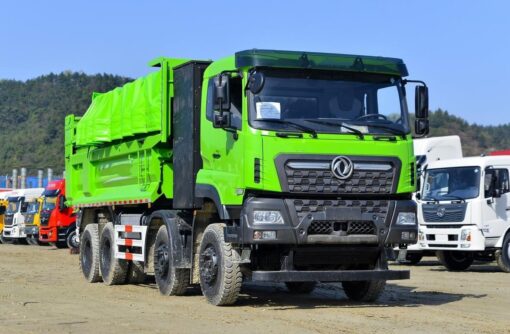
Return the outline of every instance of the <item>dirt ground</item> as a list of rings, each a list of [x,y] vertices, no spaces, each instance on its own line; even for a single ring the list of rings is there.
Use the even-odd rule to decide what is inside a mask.
[[[310,295],[290,295],[281,284],[244,284],[240,301],[233,307],[215,307],[207,304],[198,289],[190,289],[189,295],[181,297],[162,297],[153,283],[107,287],[101,283],[87,284],[79,272],[78,255],[70,255],[68,250],[59,250],[48,247],[13,245],[0,245],[0,333],[127,333],[131,332],[156,333],[374,333],[510,333],[510,274],[503,273],[493,264],[474,265],[469,271],[458,273],[447,272],[431,257],[419,265],[411,268],[411,280],[390,282],[382,298],[376,304],[361,304],[348,301],[341,288],[335,284],[323,284]],[[405,266],[392,266],[401,269]]]

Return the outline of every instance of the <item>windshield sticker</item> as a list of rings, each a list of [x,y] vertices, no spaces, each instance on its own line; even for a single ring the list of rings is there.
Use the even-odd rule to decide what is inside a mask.
[[[363,133],[368,133],[368,128],[369,127],[360,125],[346,124],[348,123],[344,124],[350,127],[350,128],[358,130],[362,132]],[[341,128],[341,133],[352,133],[352,130],[346,129],[348,128]]]
[[[281,117],[281,108],[280,103],[276,102],[256,102],[256,108],[257,116],[256,114],[257,119],[280,119]]]

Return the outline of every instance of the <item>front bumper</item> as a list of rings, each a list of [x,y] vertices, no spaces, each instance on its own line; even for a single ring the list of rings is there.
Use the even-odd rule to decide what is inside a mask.
[[[400,212],[410,212],[416,215],[416,203],[410,200],[308,200],[261,198],[248,198],[245,203],[241,215],[241,221],[240,226],[233,226],[225,228],[225,239],[229,242],[241,244],[272,244],[305,245],[319,244],[356,245],[362,244],[379,246],[401,244],[411,244],[416,243],[418,230],[417,225],[397,225],[396,220]],[[283,219],[283,224],[257,224],[253,222],[254,210],[270,210],[279,211]],[[365,230],[359,233],[349,233],[348,229],[351,223],[363,223],[370,227],[369,232]],[[336,224],[331,226],[328,233],[317,233],[313,226],[314,222],[318,224]],[[258,239],[254,237],[256,231],[261,233],[265,231],[274,231],[275,239]],[[305,211],[302,202],[307,205]]]
[[[256,271],[252,272],[251,281],[258,281],[285,282],[307,282],[312,281],[329,282],[352,281],[386,280],[393,280],[410,279],[410,271],[406,270],[335,270],[311,271],[281,270],[283,271]]]
[[[14,226],[4,227],[3,231],[2,233],[3,237],[10,238],[26,238],[26,234],[24,232],[24,227],[20,227],[16,225]]]
[[[24,231],[26,236],[38,236],[39,232],[39,227],[35,225],[26,225]]]
[[[473,225],[443,228],[439,227],[430,228],[425,225],[421,225],[419,229],[419,238],[418,245],[421,250],[448,250],[471,251],[482,251],[486,248],[484,235],[478,227]],[[462,236],[462,231],[464,231],[464,235],[469,235],[469,240],[463,239]]]
[[[58,238],[58,231],[57,227],[45,227],[41,226],[39,230],[39,241],[44,242],[55,242],[59,241]]]

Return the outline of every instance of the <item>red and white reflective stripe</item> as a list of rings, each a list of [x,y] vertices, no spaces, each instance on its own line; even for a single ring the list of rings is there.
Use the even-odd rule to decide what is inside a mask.
[[[130,261],[136,261],[143,262],[145,261],[144,257],[145,256],[141,254],[122,252],[118,252],[116,256],[116,258],[122,259]]]
[[[114,241],[116,246],[115,249],[115,258],[127,260],[145,262],[145,239],[147,230],[147,226],[133,225],[115,225],[115,232]],[[139,235],[131,236],[126,236],[127,233],[139,233]],[[126,247],[126,251],[120,251],[120,246]]]
[[[128,200],[108,201],[107,202],[85,203],[74,204],[74,207],[78,208],[97,207],[108,206],[119,205],[123,205],[142,204],[151,203],[150,199],[132,199]]]

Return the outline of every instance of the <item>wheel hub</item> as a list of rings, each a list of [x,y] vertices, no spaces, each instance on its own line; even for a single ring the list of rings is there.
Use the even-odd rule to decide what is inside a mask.
[[[155,254],[156,252],[155,270],[157,274],[161,277],[165,276],[168,272],[169,266],[169,253],[167,245],[163,244],[156,249]]]
[[[201,277],[209,286],[216,280],[218,273],[218,257],[215,249],[213,246],[209,245],[201,254],[202,259],[201,264],[202,262],[201,271]]]

